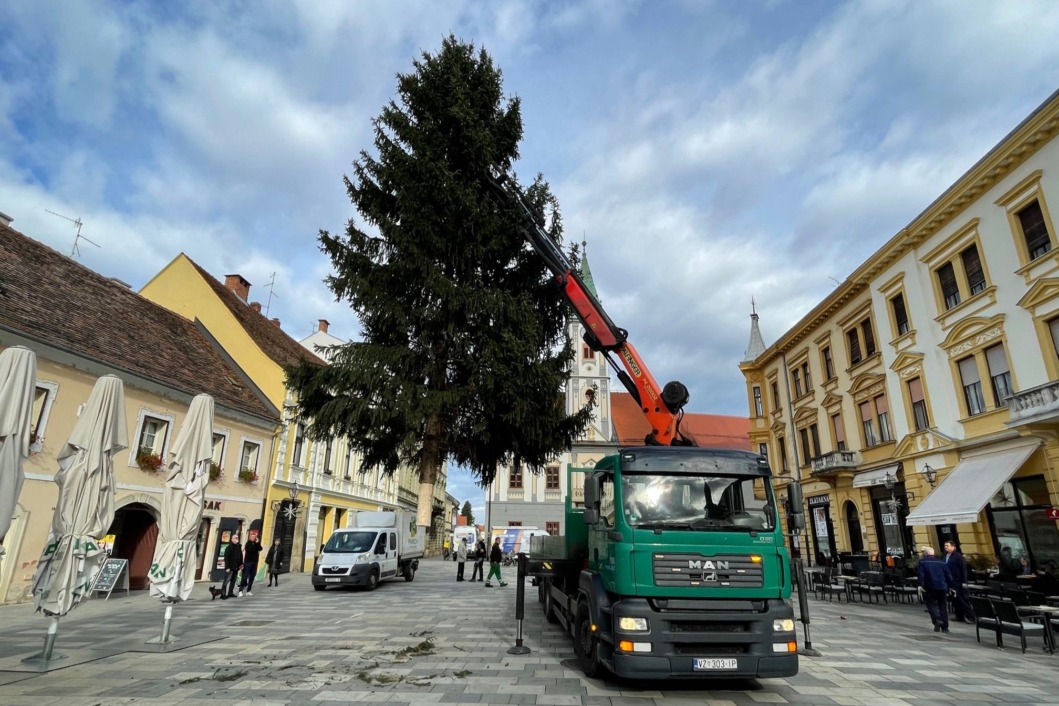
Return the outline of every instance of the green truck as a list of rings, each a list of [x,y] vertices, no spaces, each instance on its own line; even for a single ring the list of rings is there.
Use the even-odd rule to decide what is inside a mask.
[[[545,617],[571,633],[579,664],[588,676],[596,676],[603,667],[621,677],[641,679],[792,676],[798,672],[798,650],[791,596],[790,560],[784,544],[769,468],[762,457],[749,452],[691,447],[648,446],[625,449],[598,462],[592,470],[570,469],[567,488],[573,488],[574,475],[583,473],[584,507],[576,506],[567,493],[565,535],[533,538],[526,572],[535,578]]]
[[[638,405],[651,428],[642,447],[626,448],[599,461],[591,471],[583,471],[584,505],[573,503],[574,468],[568,473],[565,535],[533,538],[524,571],[535,578],[547,620],[559,623],[573,636],[575,651],[585,674],[592,677],[605,668],[619,676],[642,679],[713,677],[784,677],[798,672],[798,648],[791,596],[792,578],[769,467],[762,456],[746,451],[702,448],[679,428],[689,393],[684,384],[674,381],[660,387],[628,339],[628,332],[614,324],[565,254],[543,227],[543,218],[511,181],[503,175],[488,178],[486,185],[500,204],[518,209],[525,238],[546,264],[572,310],[584,326],[586,345],[602,355]],[[801,500],[791,501],[793,527],[800,523]]]

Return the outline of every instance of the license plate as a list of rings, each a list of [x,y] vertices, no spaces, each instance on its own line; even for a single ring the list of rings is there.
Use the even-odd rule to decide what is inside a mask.
[[[733,658],[720,659],[714,658],[695,658],[693,668],[695,671],[718,670],[733,670],[738,668],[737,659]]]
[[[324,579],[326,583],[336,582],[336,583],[341,581],[341,578],[326,578]]]

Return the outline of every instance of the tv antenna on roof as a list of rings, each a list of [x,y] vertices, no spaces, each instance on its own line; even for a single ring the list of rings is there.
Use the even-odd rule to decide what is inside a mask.
[[[49,213],[69,221],[77,226],[77,230],[70,257],[80,256],[79,241],[83,240],[99,248],[101,246],[81,234],[81,230],[83,223],[80,218],[74,219],[59,213],[46,209],[45,210]]]
[[[271,301],[274,296],[277,300],[279,296],[274,294],[274,288],[275,284],[276,272],[273,272],[268,282],[269,292],[269,297],[266,304],[265,313],[266,318],[269,312]]]

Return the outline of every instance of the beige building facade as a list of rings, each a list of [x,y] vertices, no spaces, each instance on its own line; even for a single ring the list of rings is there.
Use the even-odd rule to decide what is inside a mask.
[[[766,348],[753,315],[751,345],[741,366],[746,382],[753,443],[766,455],[781,480],[802,482],[808,521],[801,548],[815,563],[828,564],[847,554],[891,564],[909,563],[920,547],[955,540],[979,567],[996,565],[1003,573],[1052,572],[1059,564],[1059,532],[1056,528],[1059,448],[1059,247],[1049,208],[1059,202],[1059,97],[1056,93],[781,337]]]

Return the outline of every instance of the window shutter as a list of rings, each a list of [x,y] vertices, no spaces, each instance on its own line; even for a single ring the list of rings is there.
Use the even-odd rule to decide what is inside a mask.
[[[976,359],[972,356],[958,361],[958,364],[963,385],[968,386],[980,382]]]
[[[999,344],[985,350],[989,372],[991,376],[997,376],[1009,372],[1008,366],[1003,345]]]

